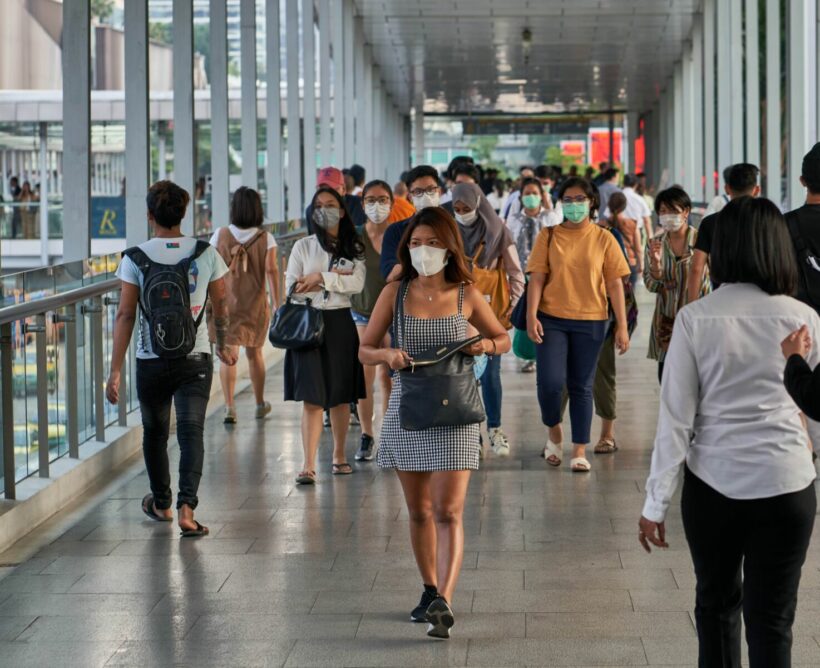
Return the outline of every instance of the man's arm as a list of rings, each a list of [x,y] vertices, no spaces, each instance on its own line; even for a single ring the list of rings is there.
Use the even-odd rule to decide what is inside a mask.
[[[700,295],[700,290],[708,257],[706,253],[695,248],[689,271],[687,281],[687,304],[696,301]]]
[[[125,281],[121,281],[121,288],[120,301],[115,320],[110,372],[106,387],[106,394],[110,403],[115,404],[119,401],[119,390],[122,366],[124,362],[125,355],[131,339],[136,318],[136,313],[139,297],[139,286]]]
[[[390,226],[385,232],[382,242],[382,248],[380,262],[380,268],[383,278],[389,282],[396,279],[396,270],[400,271],[400,266],[397,262],[397,255],[398,245],[405,228],[405,224],[401,221]]]

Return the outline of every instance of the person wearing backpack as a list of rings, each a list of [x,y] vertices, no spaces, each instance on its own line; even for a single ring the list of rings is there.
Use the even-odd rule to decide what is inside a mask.
[[[227,343],[232,346],[241,346],[245,348],[251,382],[256,402],[255,419],[264,419],[271,411],[271,404],[263,399],[266,373],[263,350],[268,331],[272,299],[274,310],[279,306],[279,276],[277,264],[277,246],[273,235],[262,228],[264,216],[261,200],[257,191],[243,186],[235,191],[232,200],[229,226],[216,229],[210,241],[230,269],[225,278],[230,326],[227,335]],[[237,420],[234,398],[236,379],[236,366],[221,365],[219,374],[225,401],[224,424],[235,424]],[[209,312],[208,325],[210,342],[215,343],[215,322]]]
[[[209,243],[181,235],[180,225],[190,200],[188,192],[169,181],[160,181],[151,186],[146,197],[149,221],[153,234],[151,240],[123,252],[117,275],[121,280],[121,297],[114,328],[111,369],[106,388],[107,399],[113,404],[118,403],[122,367],[139,308],[136,384],[143,425],[143,450],[151,491],[142,499],[142,510],[152,520],[166,522],[173,520],[169,464],[167,452],[172,402],[176,409],[177,437],[180,447],[179,490],[177,497],[178,523],[183,537],[207,536],[209,529],[194,519],[204,456],[203,431],[212,378],[211,349],[206,328],[201,326],[206,302],[211,301],[214,317],[217,357],[230,367],[236,363],[236,349],[226,343],[228,323],[224,276],[228,270],[222,258]]]
[[[817,142],[803,158],[800,182],[808,190],[805,205],[784,214],[794,246],[798,264],[798,282],[796,298],[810,306],[820,314],[820,142]]]

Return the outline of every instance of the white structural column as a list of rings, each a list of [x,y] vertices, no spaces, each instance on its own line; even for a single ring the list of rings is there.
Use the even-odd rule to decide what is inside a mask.
[[[229,221],[229,165],[227,57],[227,10],[225,0],[210,0],[209,13],[210,45],[211,142],[211,174],[212,220],[215,227],[227,225]]]
[[[364,165],[372,173],[376,157],[370,149],[366,140],[367,133],[366,124],[366,102],[365,93],[366,89],[365,72],[365,43],[362,17],[354,17],[354,42],[353,65],[355,84],[355,97],[354,101],[355,115],[354,123],[355,131],[354,151],[351,161]]]
[[[240,0],[240,64],[242,116],[241,121],[242,184],[255,189],[258,188],[257,109],[257,74],[256,51],[256,11],[255,0]]]
[[[730,16],[729,20],[730,38],[731,95],[730,102],[731,142],[731,163],[743,162],[745,154],[744,145],[745,141],[743,120],[744,116],[743,45],[743,19],[742,6],[743,0],[728,0],[729,4]]]
[[[194,117],[193,94],[193,6],[191,0],[173,0],[173,77],[174,91],[173,96],[174,178],[176,183],[190,194],[192,202],[188,207],[182,222],[182,232],[187,235],[193,235],[194,226],[195,166]]]
[[[49,173],[50,175],[48,148],[48,122],[39,122],[39,180],[40,184],[39,215],[40,244],[41,248],[41,264],[46,267],[49,263],[49,255],[48,251],[49,241],[48,215],[49,209],[48,201],[49,193]]]
[[[149,89],[148,43],[148,0],[135,0],[124,4],[124,52],[128,75],[125,79],[125,167],[126,189],[126,244],[130,246],[139,244],[148,239],[148,227],[145,208],[145,195],[150,177]],[[64,185],[67,195],[69,188],[68,178],[73,169],[67,169]],[[68,156],[63,154],[67,165]]]
[[[353,0],[340,0],[343,4],[343,16],[344,31],[342,60],[345,71],[345,83],[342,93],[344,97],[343,102],[345,109],[344,130],[343,134],[344,150],[342,164],[338,167],[348,167],[353,163],[355,152],[354,145],[355,135],[354,112],[354,95],[359,89],[361,81],[355,79],[354,56],[355,47],[354,14],[354,7]]]
[[[789,0],[787,43],[789,47],[789,61],[787,95],[789,108],[788,159],[788,208],[795,208],[804,202],[805,191],[799,181],[802,169],[802,157],[817,140],[816,129],[816,92],[817,86],[816,61],[817,35],[817,11],[816,0]]]
[[[780,70],[781,66],[780,49],[780,0],[766,0],[766,159],[765,172],[766,196],[780,206],[783,199],[781,183],[781,107]]]
[[[759,166],[761,157],[760,103],[759,24],[758,0],[745,0],[745,65],[746,75],[745,86],[746,150],[745,155],[746,161]]]
[[[714,176],[717,170],[716,153],[716,108],[715,85],[715,38],[716,34],[715,17],[715,0],[704,0],[703,23],[703,124],[704,154],[705,200],[710,201],[717,193]]]
[[[685,123],[683,77],[683,65],[681,61],[674,66],[672,108],[673,150],[673,170],[671,178],[672,183],[682,184],[687,191],[690,185],[685,181],[684,172],[684,135]]]
[[[368,175],[376,176],[376,167],[375,162],[378,158],[377,154],[382,152],[374,150],[375,145],[374,140],[374,71],[371,47],[366,45],[363,49],[364,53],[364,65],[362,85],[359,95],[364,101],[363,112],[360,116],[363,131],[362,140],[365,146],[364,153],[365,166],[368,171]]]
[[[315,50],[314,15],[314,7],[313,0],[302,0],[302,32],[303,74],[303,103],[304,131],[303,147],[304,153],[304,188],[306,194],[315,191],[316,175],[316,99],[315,91],[316,75]]]
[[[91,143],[90,120],[90,11],[88,0],[66,0],[63,4],[63,32],[72,38],[64,40],[62,54],[63,76],[63,146],[65,160],[70,169],[66,170],[64,179],[63,257],[66,262],[87,259],[90,255],[90,231],[91,227],[90,186]]]
[[[695,115],[693,90],[696,84],[693,75],[692,42],[684,45],[682,60],[682,94],[681,103],[682,125],[681,133],[682,151],[681,160],[682,174],[681,178],[684,186],[690,197],[697,199],[696,191],[697,187],[698,169],[696,165],[694,151],[698,135],[695,129],[694,117]]]
[[[696,16],[693,24],[690,74],[691,80],[690,86],[691,92],[690,108],[691,112],[691,124],[687,130],[691,139],[692,150],[691,155],[692,159],[691,172],[693,180],[692,198],[698,201],[704,201],[706,197],[705,190],[705,184],[703,128],[703,23],[702,16]]]
[[[266,104],[267,128],[266,135],[267,165],[266,174],[267,206],[267,217],[274,222],[281,222],[285,220],[285,198],[283,184],[283,167],[281,97],[281,59],[280,0],[266,0],[266,85],[267,91]]]
[[[735,162],[732,149],[732,126],[737,123],[738,118],[732,116],[733,108],[732,99],[732,77],[733,69],[732,58],[733,30],[730,24],[731,20],[731,4],[735,0],[719,0],[717,4],[716,35],[720,37],[716,40],[717,48],[717,169],[720,173],[727,166]]]
[[[343,0],[332,0],[331,5],[331,23],[332,29],[331,40],[333,73],[332,96],[333,146],[332,164],[339,166],[343,165],[345,161],[344,135],[346,122],[347,110],[345,106],[344,91],[349,81],[344,64],[344,21]]]
[[[331,47],[330,0],[318,0],[319,52],[320,85],[319,106],[320,146],[320,165],[325,166],[330,165],[332,160],[331,129],[331,108],[330,101],[331,79]]]
[[[379,67],[374,67],[373,72],[373,99],[374,103],[373,122],[373,145],[376,147],[382,147],[382,150],[374,151],[374,176],[381,179],[385,179],[384,158],[385,151],[383,149],[389,146],[384,140],[384,130],[385,100],[384,86],[381,77],[381,71]]]
[[[299,0],[286,0],[286,27],[287,103],[287,158],[288,164],[286,181],[287,185],[287,219],[292,220],[301,218],[302,204],[303,200],[301,179],[302,175],[301,148],[302,140],[300,122],[300,97],[299,84],[300,78],[299,55]]]
[[[424,164],[425,160],[425,144],[424,119],[423,102],[415,104],[413,122],[414,138],[414,146],[413,165],[417,165]]]

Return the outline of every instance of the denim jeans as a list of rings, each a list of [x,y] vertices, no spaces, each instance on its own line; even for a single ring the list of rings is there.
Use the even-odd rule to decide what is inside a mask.
[[[590,430],[593,410],[592,385],[600,351],[605,337],[608,321],[586,321],[556,318],[539,312],[538,318],[543,328],[543,342],[537,345],[537,392],[543,423],[550,428],[561,422],[562,393],[566,385],[569,396],[569,407],[573,443],[586,444],[590,442]]]
[[[185,504],[194,509],[199,504],[197,495],[204,459],[204,422],[211,389],[213,367],[209,354],[198,358],[137,360],[137,393],[141,409],[143,428],[143,454],[155,504],[158,509],[171,508],[172,496],[167,448],[169,435],[172,402],[176,411],[177,438],[180,448],[178,508]]]
[[[485,411],[487,415],[487,426],[489,429],[501,427],[502,390],[501,375],[501,356],[489,356],[487,366],[481,378],[481,385]]]

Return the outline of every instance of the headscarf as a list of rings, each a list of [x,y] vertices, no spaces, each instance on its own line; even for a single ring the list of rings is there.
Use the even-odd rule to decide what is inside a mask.
[[[484,248],[476,263],[482,267],[491,266],[502,254],[506,247],[513,242],[508,230],[495,211],[478,185],[471,183],[458,183],[452,189],[452,200],[454,204],[459,201],[466,205],[472,210],[478,210],[478,217],[472,225],[458,225],[461,233],[465,248],[465,252],[470,261],[479,251],[480,244],[484,241]]]

